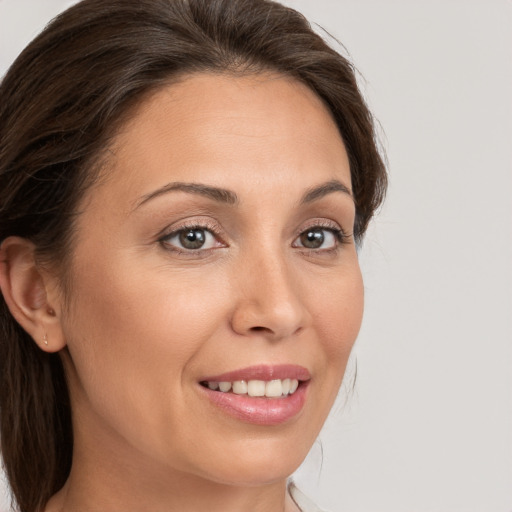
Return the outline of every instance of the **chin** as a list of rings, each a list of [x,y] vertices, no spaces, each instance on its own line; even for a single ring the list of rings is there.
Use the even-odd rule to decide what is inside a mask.
[[[246,486],[258,486],[270,484],[287,479],[296,471],[305,458],[316,436],[310,441],[290,436],[288,440],[283,440],[282,435],[273,438],[270,432],[265,439],[250,438],[231,445],[231,449],[227,448],[218,456],[211,454],[210,460],[215,460],[215,467],[207,473],[208,479],[227,485]]]
[[[273,484],[285,480],[291,476],[301,464],[303,458],[299,460],[289,461],[276,461],[274,456],[270,453],[268,457],[263,457],[255,463],[253,461],[241,460],[239,464],[233,464],[231,468],[226,468],[213,474],[208,476],[208,479],[225,485],[244,487],[258,487]]]

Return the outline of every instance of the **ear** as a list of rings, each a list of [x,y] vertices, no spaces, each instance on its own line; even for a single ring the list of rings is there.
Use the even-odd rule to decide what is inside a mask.
[[[41,349],[47,352],[55,352],[61,350],[66,345],[60,321],[61,315],[59,292],[56,279],[42,269],[36,264],[35,255],[35,246],[28,240],[18,237],[9,237],[2,242],[0,249],[0,288],[5,301],[12,315],[20,325],[34,340]]]

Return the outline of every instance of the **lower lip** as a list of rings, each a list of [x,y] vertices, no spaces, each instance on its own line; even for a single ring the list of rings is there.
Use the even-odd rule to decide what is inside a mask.
[[[252,424],[269,426],[282,424],[292,419],[299,414],[303,407],[306,400],[307,388],[309,382],[301,382],[298,388],[293,394],[280,398],[252,397],[245,395],[240,395],[230,392],[226,393],[218,391],[214,391],[202,386],[201,389],[212,402],[227,414],[241,421]]]

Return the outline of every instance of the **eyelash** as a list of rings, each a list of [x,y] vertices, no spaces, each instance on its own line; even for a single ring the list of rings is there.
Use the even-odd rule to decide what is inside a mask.
[[[184,232],[198,230],[208,232],[214,237],[216,241],[224,245],[218,224],[206,221],[203,221],[195,223],[185,224],[174,230],[165,234],[158,239],[158,242],[168,251],[189,257],[202,257],[208,254],[213,250],[222,246],[204,249],[187,249],[178,247],[168,243],[168,241]],[[336,243],[334,247],[323,249],[308,248],[304,246],[293,246],[306,254],[327,254],[338,251],[341,245],[350,243],[350,236],[344,230],[334,223],[317,221],[295,233],[294,243],[302,235],[309,231],[317,230],[328,231],[334,236]]]
[[[216,223],[204,221],[193,223],[185,224],[176,229],[161,236],[158,241],[166,250],[179,255],[183,255],[187,257],[201,257],[215,249],[216,248],[204,249],[197,249],[197,250],[181,248],[174,245],[169,244],[168,241],[181,233],[188,231],[200,230],[203,231],[208,232],[214,237],[217,243],[220,239],[220,243],[225,244],[222,240],[221,231]]]
[[[338,252],[341,246],[350,243],[350,237],[337,223],[326,221],[316,221],[296,232],[294,241],[300,238],[300,236],[309,231],[320,230],[329,232],[334,236],[336,243],[333,247],[325,249],[315,249],[302,246],[295,246],[304,253],[313,255],[314,254],[329,254]]]

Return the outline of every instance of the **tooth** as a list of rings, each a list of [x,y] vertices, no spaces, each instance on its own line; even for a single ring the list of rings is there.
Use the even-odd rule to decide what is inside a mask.
[[[285,395],[289,394],[290,390],[290,386],[291,384],[290,379],[287,378],[282,381],[282,394]]]
[[[233,382],[233,392],[236,394],[247,394],[248,387],[247,382],[242,380],[243,381],[237,381]]]
[[[249,396],[256,397],[260,397],[265,395],[265,382],[261,380],[250,380],[248,383],[248,389],[247,391]]]
[[[224,392],[228,392],[231,388],[231,382],[219,382],[219,387],[220,391]]]
[[[294,393],[296,390],[298,386],[298,382],[299,383],[297,379],[291,379],[290,384],[290,394]]]
[[[282,396],[283,392],[283,389],[281,380],[274,380],[267,382],[265,388],[265,396],[268,397],[278,397]]]
[[[214,381],[209,381],[207,384],[209,389],[213,390],[217,390],[219,387],[219,383]]]

